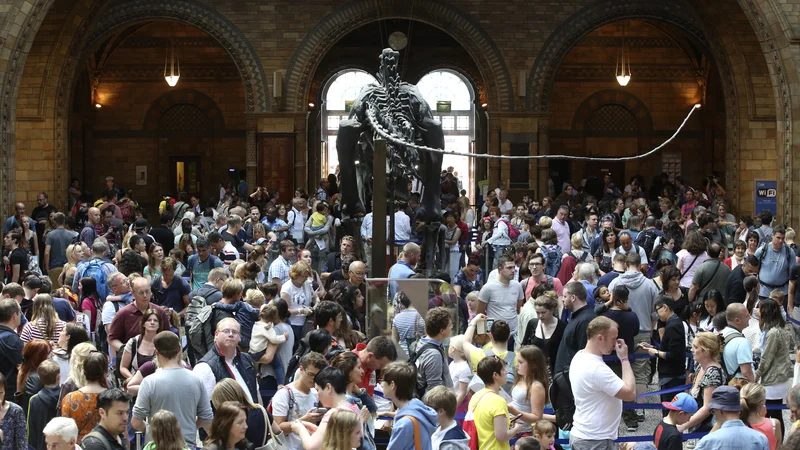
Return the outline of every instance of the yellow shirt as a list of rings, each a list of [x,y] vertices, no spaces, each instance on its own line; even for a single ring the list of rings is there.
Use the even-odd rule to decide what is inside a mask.
[[[485,351],[492,350],[491,342],[485,346],[481,349],[472,350],[469,356],[469,361],[473,372],[477,372],[477,366],[480,361],[486,357]],[[495,354],[503,360],[506,356],[508,351],[500,353]],[[515,356],[514,364],[516,361],[516,354]]]
[[[478,437],[479,450],[510,450],[510,445],[508,441],[500,442],[496,439],[494,427],[494,418],[498,416],[503,416],[506,418],[507,428],[510,423],[508,407],[506,401],[499,395],[488,389],[483,389],[473,395],[469,403],[469,410],[473,410],[475,426],[476,426]]]

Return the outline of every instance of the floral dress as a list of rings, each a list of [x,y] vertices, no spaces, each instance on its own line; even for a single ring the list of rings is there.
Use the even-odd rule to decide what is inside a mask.
[[[67,394],[63,399],[61,413],[62,417],[71,418],[76,422],[79,432],[78,443],[82,442],[82,439],[100,422],[100,416],[96,406],[99,393],[85,393],[78,391]]]
[[[702,408],[704,399],[703,393],[705,388],[710,387],[716,388],[725,384],[726,376],[721,367],[713,366],[709,366],[705,371],[702,379],[692,388],[691,393],[698,405],[698,408]],[[702,423],[698,425],[694,431],[702,430],[703,431],[711,430],[713,415],[709,415]],[[697,373],[699,373],[701,367],[697,364],[696,369]]]
[[[8,409],[3,419],[0,427],[3,433],[2,446],[2,450],[28,450],[28,445],[26,427],[26,420],[22,408],[16,404],[7,401]]]

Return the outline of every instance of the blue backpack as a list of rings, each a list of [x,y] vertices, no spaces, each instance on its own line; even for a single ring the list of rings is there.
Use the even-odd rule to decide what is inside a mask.
[[[82,276],[85,277],[90,277],[96,280],[97,291],[100,301],[105,302],[108,293],[107,284],[107,277],[105,272],[103,269],[103,261],[96,259],[94,259],[86,263]]]
[[[557,276],[561,266],[562,260],[562,251],[557,245],[547,245],[547,244],[540,247],[545,260],[545,268],[544,270],[545,274],[553,277]]]

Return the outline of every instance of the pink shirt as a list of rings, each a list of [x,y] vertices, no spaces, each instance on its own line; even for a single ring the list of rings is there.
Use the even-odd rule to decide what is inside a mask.
[[[570,251],[571,247],[570,240],[571,236],[570,235],[569,225],[566,221],[562,222],[557,219],[553,219],[551,228],[556,232],[557,236],[558,244],[561,248],[562,252],[566,253]]]

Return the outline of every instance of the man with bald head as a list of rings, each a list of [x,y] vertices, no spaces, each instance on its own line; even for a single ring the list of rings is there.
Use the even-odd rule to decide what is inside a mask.
[[[25,205],[21,202],[17,202],[15,205],[15,214],[7,219],[4,225],[4,233],[8,232],[15,227],[15,222],[19,223],[19,227],[21,227],[21,221],[23,216],[25,216]],[[29,218],[30,229],[33,231],[36,231],[35,222],[33,218]]]
[[[85,243],[90,247],[91,247],[97,237],[96,226],[100,225],[101,217],[100,209],[93,207],[88,210],[86,223],[80,234],[80,240]]]
[[[415,269],[414,269],[420,258],[421,250],[418,244],[411,242],[404,245],[401,259],[389,269],[389,278],[398,278],[405,279],[415,274]],[[391,281],[389,285],[390,294],[390,298],[393,298],[399,289],[397,282]]]
[[[726,309],[725,314],[728,326],[722,330],[722,335],[724,340],[723,361],[728,374],[737,378],[745,378],[751,383],[755,382],[755,378],[753,368],[753,355],[751,346],[749,340],[744,337],[742,330],[748,326],[750,315],[747,309],[743,304],[737,303],[731,303]]]
[[[142,276],[132,279],[131,288],[134,297],[134,301],[118,310],[112,321],[108,330],[108,340],[112,355],[116,355],[120,348],[130,339],[141,334],[140,321],[145,312],[149,309],[154,309],[161,317],[163,324],[170,324],[169,320],[166,314],[162,308],[150,302],[152,295],[149,281]]]
[[[257,391],[256,370],[252,359],[249,354],[239,352],[238,345],[241,339],[241,331],[239,323],[234,318],[227,318],[222,320],[217,324],[215,334],[215,345],[198,362],[194,369],[194,373],[200,378],[207,392],[209,399],[217,382],[230,377],[240,384],[251,402],[256,403],[258,399]]]

